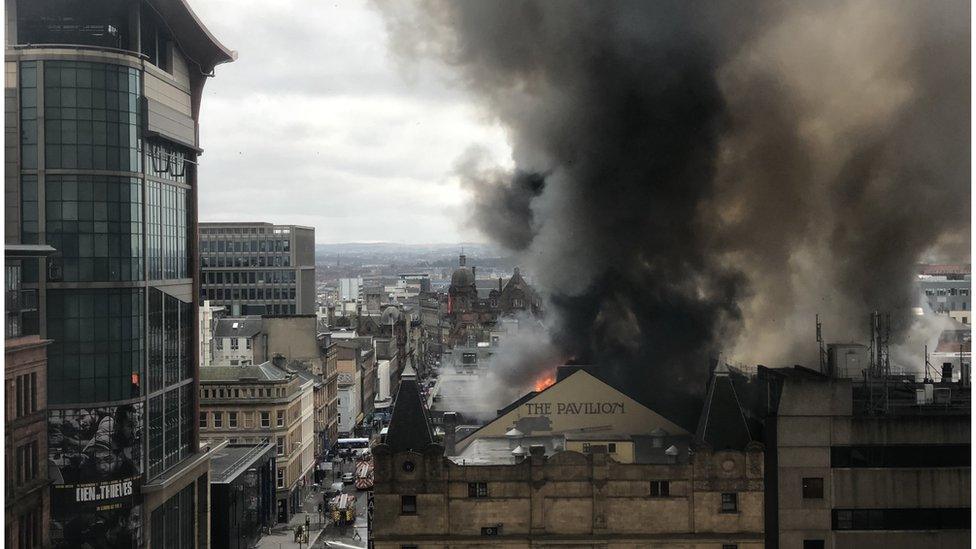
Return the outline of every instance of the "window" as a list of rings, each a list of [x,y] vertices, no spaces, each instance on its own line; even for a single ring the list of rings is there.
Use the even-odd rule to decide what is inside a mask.
[[[803,499],[823,499],[824,495],[823,477],[804,477],[802,480],[802,495]]]
[[[239,339],[237,338],[231,338],[231,344],[230,346],[231,350],[238,350],[239,348]]]
[[[23,417],[37,411],[36,377],[36,373],[30,373],[17,376],[15,381],[16,387],[16,417]]]
[[[276,471],[276,480],[277,488],[285,488],[285,478],[284,473],[285,473],[284,469],[278,468]]]
[[[247,350],[251,350],[252,346],[252,343],[250,338],[246,338],[248,339],[245,339],[246,347]],[[253,299],[253,294],[252,297]]]
[[[38,453],[38,445],[36,440],[27,444],[17,447],[16,454],[16,483],[19,486],[32,481],[37,478],[38,464],[37,465]]]
[[[228,412],[229,427],[233,428],[237,428],[238,426],[238,413],[236,412]]]
[[[36,508],[19,515],[18,525],[19,539],[19,549],[35,549],[41,547],[40,516],[40,509]]]
[[[886,468],[907,467],[970,467],[970,444],[945,444],[917,445],[905,444],[903,445],[891,445],[835,446],[831,447],[831,467],[838,468],[882,467]]]
[[[283,456],[285,452],[285,438],[282,436],[278,436],[276,441],[277,449],[277,456]]]
[[[655,481],[650,481],[650,497],[668,497],[670,494],[670,482],[666,480],[659,480]]]
[[[270,412],[266,411],[262,411],[261,414],[261,427],[270,427]]]
[[[223,413],[221,412],[215,412],[214,415],[214,427],[217,428],[221,428],[222,426]]]
[[[481,498],[488,497],[488,490],[487,483],[483,482],[475,482],[471,483],[468,483],[468,498]]]
[[[737,493],[721,493],[721,513],[738,513],[737,504]]]
[[[722,549],[738,549],[738,545],[736,544],[723,544],[722,547]]]
[[[285,424],[285,411],[283,410],[278,410],[277,413],[276,423],[278,427],[283,427]]]
[[[215,344],[216,349],[221,350],[223,350],[223,338],[215,338],[214,342]]]
[[[616,443],[608,443],[608,453],[616,453]]]
[[[825,549],[825,540],[803,540],[803,549]]]
[[[401,514],[416,514],[417,510],[417,503],[415,495],[401,495]]]
[[[970,526],[970,508],[897,508],[893,509],[833,509],[832,514],[832,530],[907,530],[911,531],[924,530],[968,530]]]
[[[206,412],[200,412],[199,415],[199,427],[204,428],[208,427],[208,413]]]

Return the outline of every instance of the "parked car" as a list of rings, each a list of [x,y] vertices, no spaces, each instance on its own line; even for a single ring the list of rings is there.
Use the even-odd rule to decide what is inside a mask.
[[[355,479],[355,474],[351,472],[347,472],[349,473],[344,473],[342,476],[342,480],[343,484],[350,484],[354,483]]]

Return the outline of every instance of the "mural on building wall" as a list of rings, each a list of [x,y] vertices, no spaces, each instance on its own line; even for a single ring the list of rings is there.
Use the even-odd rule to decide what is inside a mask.
[[[49,473],[52,483],[52,543],[55,548],[111,549],[136,547],[141,539],[141,509],[136,503],[141,477],[142,403],[117,406],[50,410],[48,455]]]

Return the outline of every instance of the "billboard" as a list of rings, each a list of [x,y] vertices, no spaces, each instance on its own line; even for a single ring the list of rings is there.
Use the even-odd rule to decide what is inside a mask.
[[[142,525],[141,508],[137,504],[142,472],[142,403],[115,406],[49,410],[48,453],[50,478],[52,483],[51,513],[52,521],[52,545],[57,548],[126,549],[140,546]]]

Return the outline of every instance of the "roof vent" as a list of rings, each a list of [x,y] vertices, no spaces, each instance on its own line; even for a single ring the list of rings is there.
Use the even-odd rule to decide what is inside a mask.
[[[511,451],[512,455],[518,457],[525,456],[526,452],[521,445],[518,446]]]
[[[677,456],[679,452],[678,448],[674,445],[670,445],[665,451],[665,454],[669,456]]]
[[[512,429],[506,432],[505,436],[509,438],[518,438],[523,436],[524,434],[516,428],[512,428]]]

